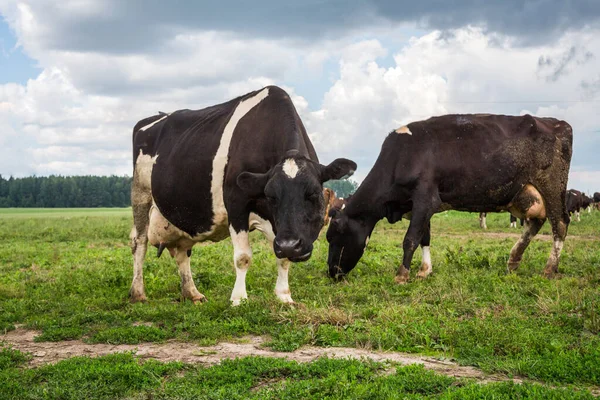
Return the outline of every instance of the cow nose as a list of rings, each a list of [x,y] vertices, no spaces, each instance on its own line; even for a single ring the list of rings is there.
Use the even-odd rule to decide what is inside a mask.
[[[299,239],[277,239],[277,237],[274,241],[274,250],[278,258],[291,258],[296,257],[301,255],[302,249],[302,241]]]

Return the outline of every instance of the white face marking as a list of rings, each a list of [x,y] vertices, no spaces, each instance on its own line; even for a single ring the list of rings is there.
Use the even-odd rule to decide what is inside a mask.
[[[344,204],[342,204],[341,210],[344,210],[346,206],[345,202]]]
[[[234,131],[239,121],[252,109],[268,96],[269,90],[270,89],[266,88],[254,96],[240,102],[226,125],[222,135],[218,149],[213,160],[211,188],[213,216],[213,227],[220,226],[226,224],[227,218],[227,213],[224,205],[223,194],[223,186],[225,167],[226,167],[230,145]]]
[[[161,118],[151,123],[146,125],[139,129],[139,131],[144,131],[148,129],[158,123],[167,118],[168,115],[166,115]]]
[[[398,134],[405,134],[412,135],[412,133],[407,126],[403,126],[399,128],[394,131]]]
[[[288,158],[290,159],[286,159],[284,163],[282,168],[284,173],[290,178],[292,179],[296,177],[300,168],[298,166],[294,159]]]

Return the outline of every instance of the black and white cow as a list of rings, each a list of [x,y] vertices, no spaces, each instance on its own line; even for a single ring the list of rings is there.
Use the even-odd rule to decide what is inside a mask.
[[[179,268],[182,296],[195,302],[204,301],[205,297],[197,289],[192,278],[190,267],[191,250],[195,243],[208,240],[214,242],[232,236],[236,282],[230,299],[234,306],[247,298],[245,278],[252,256],[248,232],[257,228],[271,241],[277,258],[278,274],[275,290],[277,296],[282,302],[293,303],[288,284],[289,262],[306,261],[310,256],[324,220],[323,182],[350,174],[357,168],[351,160],[337,159],[327,166],[321,165],[300,119],[288,94],[279,87],[270,86],[221,104],[200,110],[181,110],[168,114],[162,113],[138,122],[133,131],[134,177],[132,187],[134,226],[132,233],[132,249],[134,256],[134,274],[130,295],[131,301],[144,301],[143,264],[148,242],[159,249],[158,255],[166,248],[176,260]]]
[[[567,210],[569,215],[574,214],[577,221],[580,222],[581,220],[581,209],[583,205],[583,195],[580,191],[573,189],[569,189],[566,193],[566,198]]]
[[[427,277],[432,271],[430,252],[430,219],[434,213],[451,209],[475,212],[494,212],[507,210],[517,217],[526,219],[523,235],[511,250],[508,266],[510,272],[519,266],[523,252],[548,217],[551,223],[554,239],[553,247],[544,272],[547,277],[552,277],[557,271],[559,258],[570,221],[565,202],[565,194],[572,151],[572,129],[568,123],[551,118],[539,118],[530,116],[476,115],[447,115],[409,124],[389,133],[374,166],[346,206],[344,211],[336,212],[331,219],[327,235],[330,246],[328,259],[329,276],[338,278],[348,273],[355,267],[365,250],[375,224],[384,217],[393,224],[410,212],[410,224],[403,243],[404,256],[396,276],[396,283],[407,283],[413,254],[420,243],[423,250],[423,261],[418,277]]]

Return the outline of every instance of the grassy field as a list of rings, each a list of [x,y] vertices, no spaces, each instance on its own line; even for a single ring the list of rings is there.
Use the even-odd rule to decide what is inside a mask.
[[[235,278],[230,240],[195,247],[191,265],[197,287],[210,301],[196,306],[180,298],[177,267],[167,255],[158,260],[150,250],[145,267],[147,304],[129,304],[127,297],[132,275],[132,256],[127,242],[132,220],[127,209],[67,210],[0,210],[0,332],[11,330],[18,324],[41,332],[36,341],[82,339],[89,343],[124,343],[159,342],[171,339],[208,345],[249,335],[268,335],[270,348],[288,352],[307,344],[319,346],[343,346],[400,351],[444,357],[494,373],[522,376],[566,389],[507,383],[479,385],[435,374],[416,367],[398,367],[391,373],[380,373],[386,366],[376,363],[325,359],[306,364],[260,358],[231,361],[209,368],[174,363],[138,362],[132,355],[122,354],[94,359],[75,358],[50,366],[23,370],[26,355],[6,347],[0,354],[0,398],[112,398],[116,397],[191,398],[344,398],[425,398],[588,398],[585,387],[600,385],[600,212],[583,215],[581,222],[572,222],[563,252],[559,278],[549,281],[540,276],[551,247],[548,223],[527,250],[519,271],[506,275],[506,258],[520,231],[508,228],[508,214],[488,215],[488,231],[479,230],[477,214],[449,212],[436,215],[432,221],[432,256],[434,273],[429,279],[399,286],[392,283],[407,222],[379,224],[359,265],[344,282],[335,284],[326,277],[327,244],[323,232],[310,261],[291,266],[290,285],[297,307],[282,306],[273,295],[276,273],[274,254],[260,234],[251,234],[254,256],[247,280],[249,301],[234,309],[228,301]],[[417,250],[411,274],[415,275],[421,257]]]

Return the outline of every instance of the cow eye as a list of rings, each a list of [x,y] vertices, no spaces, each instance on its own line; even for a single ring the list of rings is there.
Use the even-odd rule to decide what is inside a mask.
[[[275,204],[277,200],[274,196],[269,196],[267,195],[266,197],[267,201],[271,204]]]

